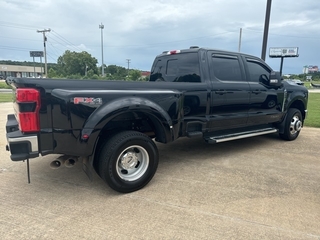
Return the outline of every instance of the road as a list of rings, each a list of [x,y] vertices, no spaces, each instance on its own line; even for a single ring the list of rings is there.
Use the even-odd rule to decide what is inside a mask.
[[[214,145],[205,144],[201,139],[182,139],[168,145],[158,144],[160,155],[160,162],[158,170],[152,181],[142,190],[128,194],[120,194],[113,191],[95,174],[93,183],[89,181],[81,169],[81,163],[71,168],[62,167],[56,170],[49,169],[49,163],[58,156],[49,155],[30,160],[31,184],[27,184],[26,164],[22,162],[12,162],[5,148],[6,141],[4,131],[6,114],[13,112],[11,103],[1,103],[0,108],[0,173],[0,239],[187,239],[320,239],[320,160],[319,155],[320,129],[304,128],[296,141],[286,142],[279,139],[277,135],[264,136]]]
[[[314,93],[320,93],[320,89],[314,89],[316,88],[312,89],[308,89],[309,92]]]
[[[12,90],[10,89],[0,89],[0,93],[12,93]]]

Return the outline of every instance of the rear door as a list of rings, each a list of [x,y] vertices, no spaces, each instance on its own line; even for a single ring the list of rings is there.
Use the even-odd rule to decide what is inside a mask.
[[[151,74],[150,81],[158,82],[157,88],[161,88],[162,82],[164,88],[168,88],[175,89],[183,92],[184,94],[183,109],[184,121],[189,121],[199,119],[204,122],[206,122],[208,96],[207,92],[208,88],[208,84],[203,78],[200,73],[199,55],[197,51],[186,52],[182,52],[178,52],[173,54],[167,54],[158,58],[153,65]]]
[[[235,53],[227,53],[216,51],[208,51],[207,57],[208,57],[211,85],[211,101],[210,124],[210,131],[246,126],[247,122],[249,106],[250,87],[246,79],[244,67],[239,54]]]

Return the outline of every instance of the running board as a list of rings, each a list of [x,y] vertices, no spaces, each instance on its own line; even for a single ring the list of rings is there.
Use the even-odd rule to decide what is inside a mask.
[[[218,143],[235,140],[246,138],[263,135],[267,134],[274,133],[278,132],[278,130],[273,128],[265,128],[263,129],[262,129],[251,131],[242,132],[224,135],[216,136],[205,138],[205,141],[208,143],[213,144]]]

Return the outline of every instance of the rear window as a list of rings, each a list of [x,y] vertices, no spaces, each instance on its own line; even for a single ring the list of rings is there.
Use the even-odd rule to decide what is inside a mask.
[[[153,67],[150,78],[150,81],[157,81],[180,82],[201,82],[200,73],[200,69],[198,55],[197,53],[179,53],[179,54],[164,56],[158,58],[154,64]]]

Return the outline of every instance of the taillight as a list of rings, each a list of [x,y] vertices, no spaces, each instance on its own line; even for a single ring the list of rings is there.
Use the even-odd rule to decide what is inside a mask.
[[[17,114],[18,116],[19,127],[22,132],[36,132],[40,130],[39,114],[40,104],[40,94],[38,90],[29,88],[20,88],[16,90],[16,102],[19,106],[19,110]]]

